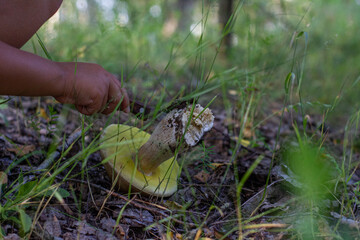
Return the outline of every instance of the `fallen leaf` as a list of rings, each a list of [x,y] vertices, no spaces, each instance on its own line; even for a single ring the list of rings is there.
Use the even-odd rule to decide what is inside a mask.
[[[248,147],[250,145],[250,141],[245,139],[241,139],[240,141],[241,145],[246,146],[244,147]],[[238,141],[238,137],[236,136],[232,136],[231,139],[235,141]]]
[[[174,236],[173,232],[161,232],[160,235],[160,239],[162,240],[175,239]]]
[[[79,234],[88,235],[94,235],[96,232],[96,230],[92,227],[85,221],[76,221],[78,222],[74,222],[73,225],[75,228],[76,226]]]
[[[47,129],[43,128],[39,130],[39,134],[42,135],[47,135],[49,131]]]
[[[110,218],[104,218],[100,220],[101,227],[102,229],[108,232],[112,232],[116,224],[116,221],[114,219]]]
[[[101,240],[123,240],[127,238],[117,238],[110,233],[102,231],[103,230],[98,229],[96,233],[96,239]]]
[[[63,237],[63,240],[67,240],[80,239],[84,239],[85,236],[77,233],[75,232],[67,232],[65,233],[64,233],[62,237]]]
[[[145,227],[153,223],[154,223],[154,218],[152,214],[148,211],[146,210],[132,209],[128,208],[130,209],[124,209],[126,210],[122,213],[122,217],[121,222],[126,225],[130,225],[130,227]],[[114,217],[117,217],[119,213],[120,212],[114,212]]]
[[[61,227],[59,221],[55,215],[54,214],[53,219],[51,219],[49,218],[44,224],[44,229],[50,234],[55,237],[60,237],[62,234]]]
[[[205,228],[203,229],[204,235],[207,239],[212,239],[210,238],[214,236],[214,231],[212,227],[211,229],[209,228]]]
[[[15,153],[17,156],[21,157],[32,152],[36,149],[35,145],[18,145],[12,148],[7,148],[8,151],[11,152]]]
[[[118,239],[128,239],[129,226],[128,225],[124,225],[121,224],[117,225],[115,232],[115,236],[116,235]]]
[[[46,112],[47,111],[43,108],[38,108],[36,112],[37,112],[37,116],[42,118],[46,120],[47,121],[51,120],[50,119]]]
[[[242,145],[246,147],[248,147],[250,145],[250,141],[243,139],[242,138],[240,142],[241,144]]]
[[[101,227],[101,228],[110,233],[115,232],[115,234],[117,238],[122,239],[127,239],[128,237],[129,225],[117,224],[115,220],[111,218],[104,218],[100,221]],[[115,227],[115,231],[114,230]]]
[[[178,203],[174,201],[164,201],[164,205],[168,207],[169,209],[174,210],[179,210],[183,209],[183,206]]]
[[[231,165],[231,163],[227,162],[223,163],[219,163],[215,162],[216,163],[211,163],[210,165],[212,168],[213,169],[226,165]]]
[[[230,238],[226,237],[224,238],[225,233],[223,233],[219,231],[218,232],[215,228],[214,232],[215,238],[218,239],[230,240]]]
[[[3,238],[5,239],[3,240],[21,240],[21,239],[17,234],[11,233],[13,234],[9,234]]]
[[[199,172],[193,177],[197,180],[203,183],[207,182],[210,176],[210,174],[206,172],[203,170]]]
[[[255,134],[253,127],[253,126],[252,122],[248,122],[250,121],[246,122],[245,127],[243,131],[243,136],[246,138],[250,138],[254,136]]]

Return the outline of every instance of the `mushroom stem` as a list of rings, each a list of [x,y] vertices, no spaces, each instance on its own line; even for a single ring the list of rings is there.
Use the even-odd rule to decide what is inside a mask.
[[[178,153],[182,152],[197,144],[205,132],[210,130],[213,124],[214,118],[210,109],[205,109],[198,104],[192,110],[193,106],[189,106],[183,109],[176,109],[167,114],[157,126],[148,141],[140,147],[137,156],[139,162],[138,169],[147,175],[151,175],[154,170],[163,162],[172,157],[178,148]],[[189,119],[191,119],[190,124],[188,124]],[[180,140],[184,137],[183,141]]]

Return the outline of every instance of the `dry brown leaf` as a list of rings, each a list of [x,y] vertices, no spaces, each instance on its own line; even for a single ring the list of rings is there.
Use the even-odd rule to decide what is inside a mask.
[[[213,169],[215,169],[222,166],[227,165],[232,165],[230,163],[226,162],[222,163],[216,162],[212,163],[211,162],[210,167]]]
[[[35,145],[18,145],[13,148],[7,148],[8,151],[11,152],[15,153],[17,156],[21,157],[32,152],[36,149]]]
[[[170,200],[164,202],[165,207],[166,206],[170,209],[175,210],[179,210],[183,209],[183,206],[180,204],[174,201],[168,201]]]
[[[245,125],[245,127],[243,131],[243,135],[245,139],[246,138],[249,139],[255,135],[255,133],[253,127],[253,123],[248,121],[247,121]]]
[[[73,223],[73,226],[77,228],[77,232],[78,234],[87,235],[95,235],[96,231],[95,228],[91,227],[86,221],[78,221]]]
[[[5,239],[3,240],[21,240],[21,239],[17,234],[11,233],[13,234],[9,234],[3,238]]]
[[[115,220],[111,218],[103,218],[100,223],[102,228],[103,229],[111,234],[114,230],[115,227],[115,234],[118,239],[125,239],[129,238],[127,237],[129,229],[129,225],[117,224]]]
[[[61,227],[59,222],[56,216],[54,214],[53,219],[51,219],[49,218],[44,224],[44,229],[52,236],[56,237],[60,237],[62,234]]]
[[[118,238],[114,236],[110,233],[99,230],[97,230],[96,233],[96,238],[92,238],[90,239],[106,240],[123,240],[126,238]],[[80,238],[75,238],[78,239]],[[89,238],[84,238],[87,239]]]
[[[203,170],[199,172],[193,177],[197,180],[203,183],[207,182],[210,176],[210,174],[206,172]]]
[[[38,108],[37,111],[37,116],[42,118],[46,120],[47,121],[51,120],[50,119],[45,109],[43,108]]]
[[[130,208],[128,208],[123,211],[122,216],[122,220],[121,220],[124,225],[128,225],[131,227],[145,227],[153,223],[154,221],[154,217],[149,211],[145,210],[136,209]],[[119,212],[114,211],[113,215],[116,217],[118,216]]]
[[[224,236],[225,234],[221,232],[220,232],[215,229],[214,232],[215,238],[218,239],[230,240],[230,238],[226,237],[224,239]]]
[[[116,235],[118,239],[125,239],[129,238],[127,237],[129,229],[128,225],[123,225],[119,224],[119,226],[118,224],[116,228],[115,235]]]

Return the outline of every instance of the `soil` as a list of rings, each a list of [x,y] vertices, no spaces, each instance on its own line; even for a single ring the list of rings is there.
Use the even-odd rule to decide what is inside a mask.
[[[244,131],[242,145],[237,145],[240,123],[235,115],[230,117],[221,109],[212,109],[216,117],[213,129],[205,135],[202,142],[190,151],[179,155],[178,162],[184,166],[179,179],[178,192],[169,198],[160,198],[119,192],[112,188],[112,184],[101,162],[99,151],[94,152],[58,174],[52,184],[57,185],[64,190],[63,198],[54,197],[50,194],[33,198],[23,204],[26,214],[32,218],[31,239],[238,239],[240,226],[244,239],[286,239],[293,238],[298,221],[295,209],[301,211],[306,206],[298,205],[296,191],[289,185],[297,185],[288,180],[290,174],[283,169],[282,158],[286,143],[296,139],[293,128],[295,122],[302,126],[303,119],[287,112],[282,115],[281,107],[274,105],[266,114],[272,116],[257,126],[250,122]],[[82,149],[94,140],[109,121],[109,117],[100,115],[89,118],[84,118],[67,106],[63,106],[47,98],[14,98],[0,107],[0,171],[5,172],[9,181],[3,184],[0,203],[3,207],[16,197],[16,193],[8,193],[19,184],[25,184],[51,174],[65,162],[80,156]],[[338,231],[356,235],[359,225],[356,219],[343,219],[343,215],[336,215],[339,209],[339,205],[330,200],[328,208],[333,214],[327,217],[330,222],[320,224],[319,230],[326,232],[331,222],[340,224]],[[326,128],[328,146],[335,157],[341,155],[343,133]],[[23,234],[19,226],[10,219],[6,220],[0,219],[3,232],[7,235],[4,239],[20,239]],[[64,157],[51,164],[46,175],[37,169],[57,147],[62,152],[69,151]],[[323,128],[320,117],[307,117],[307,129],[315,138],[321,135]],[[89,127],[88,131],[66,149],[60,149],[64,142],[81,126]],[[110,122],[121,123],[131,119],[129,124],[140,125],[145,123],[118,111]],[[349,187],[354,188],[360,179],[360,171],[356,170],[353,175]],[[244,177],[248,177],[239,192],[239,186]],[[355,205],[355,218],[359,219],[357,205]],[[18,217],[18,213],[12,211],[9,216]],[[354,161],[358,161],[358,153],[355,152]],[[59,112],[68,112],[65,116]],[[253,164],[257,164],[250,173]],[[242,220],[239,224],[240,215]]]

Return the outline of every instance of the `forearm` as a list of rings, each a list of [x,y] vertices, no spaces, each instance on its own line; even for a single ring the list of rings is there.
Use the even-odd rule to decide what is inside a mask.
[[[118,105],[121,100],[120,108],[128,112],[129,99],[125,90],[121,88],[121,85],[118,79],[97,64],[72,62],[66,63],[54,62],[27,52],[18,49],[35,33],[42,24],[56,12],[63,0],[37,0],[33,1],[23,0],[0,0],[0,95],[35,96],[54,96],[59,102],[74,104],[81,113],[89,115],[99,112],[106,114],[111,113]]]
[[[0,41],[0,95],[32,96],[60,96],[64,88],[64,72],[60,66],[55,62],[42,58],[31,53],[20,50],[6,44]]]
[[[43,24],[46,21],[57,11],[61,4],[63,0],[31,0],[33,1],[25,0],[0,0],[0,41],[1,41],[17,48],[22,47],[36,32]]]

